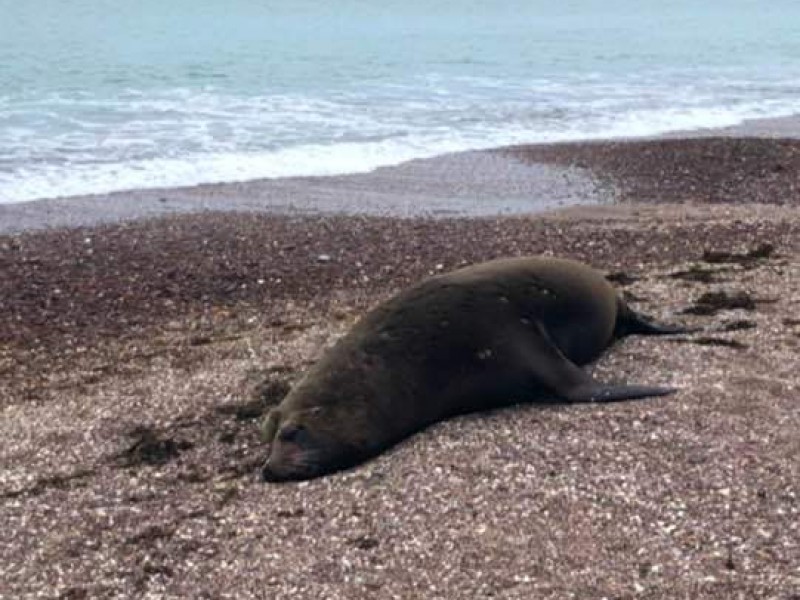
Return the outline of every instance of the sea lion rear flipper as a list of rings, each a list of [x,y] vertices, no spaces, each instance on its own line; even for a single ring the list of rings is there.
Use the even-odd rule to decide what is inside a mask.
[[[695,328],[674,324],[668,324],[658,323],[630,308],[620,298],[619,303],[619,312],[616,326],[615,337],[619,338],[628,335],[636,334],[641,335],[668,335],[690,333],[701,331],[702,328]]]
[[[544,328],[540,327],[539,335],[527,337],[518,347],[529,371],[535,380],[554,392],[561,398],[570,402],[608,402],[666,395],[677,391],[673,388],[638,385],[608,385],[597,382],[588,374],[568,359],[552,341]]]

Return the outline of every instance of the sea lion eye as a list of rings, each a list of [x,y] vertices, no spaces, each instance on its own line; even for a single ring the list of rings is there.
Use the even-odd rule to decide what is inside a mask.
[[[277,437],[283,442],[302,443],[307,436],[306,428],[301,425],[289,424],[281,429]]]

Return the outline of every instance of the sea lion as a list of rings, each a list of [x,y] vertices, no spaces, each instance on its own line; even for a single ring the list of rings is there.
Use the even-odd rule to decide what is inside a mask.
[[[629,334],[669,334],[689,331],[681,327],[652,323],[628,307],[602,273],[586,265],[566,259],[528,257],[495,260],[435,276],[404,291],[368,313],[317,362],[263,422],[262,433],[271,450],[262,470],[263,479],[273,481],[311,478],[356,465],[428,425],[459,414],[511,404],[556,397],[567,402],[606,402],[670,394],[673,388],[632,385],[608,385],[597,382],[578,367],[597,358],[614,340]]]

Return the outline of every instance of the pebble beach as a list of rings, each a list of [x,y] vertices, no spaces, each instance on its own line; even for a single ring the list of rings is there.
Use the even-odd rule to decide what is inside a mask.
[[[763,598],[797,600],[800,587],[800,141],[777,130],[765,135],[732,132],[647,139],[509,147],[417,161],[360,175],[290,178],[0,205],[0,597],[19,598]],[[256,476],[265,451],[257,437],[257,421],[319,355],[370,307],[425,276],[494,257],[553,254],[583,260],[605,271],[641,313],[702,328],[698,333],[660,339],[631,337],[615,345],[592,369],[598,379],[676,386],[674,396],[610,405],[528,405],[439,423],[357,469],[309,482],[268,486]]]

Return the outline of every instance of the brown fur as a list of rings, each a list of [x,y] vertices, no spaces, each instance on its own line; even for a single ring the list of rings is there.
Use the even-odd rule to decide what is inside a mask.
[[[642,386],[607,386],[597,383],[576,366],[595,360],[616,338],[629,333],[678,333],[683,329],[649,323],[628,308],[599,271],[570,260],[548,258],[519,258],[490,261],[432,278],[410,288],[370,312],[330,349],[265,420],[264,434],[271,452],[262,472],[266,480],[305,479],[357,464],[427,425],[458,414],[555,396],[567,401],[611,401],[670,393],[671,389]]]

